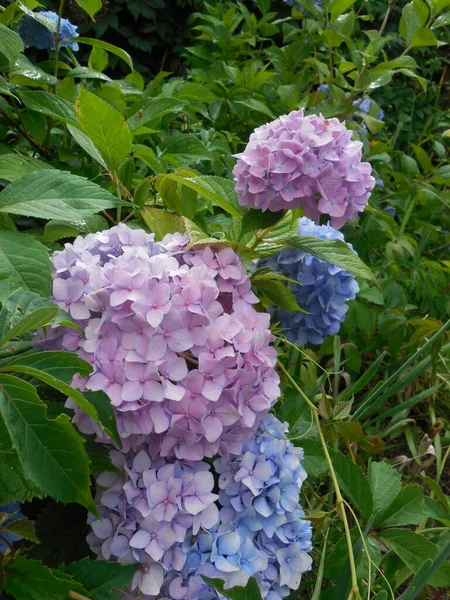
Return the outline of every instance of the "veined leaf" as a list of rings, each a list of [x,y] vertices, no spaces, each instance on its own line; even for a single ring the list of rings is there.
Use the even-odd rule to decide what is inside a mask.
[[[84,178],[65,171],[46,170],[28,174],[7,186],[0,194],[0,211],[18,215],[30,216],[45,219],[74,220],[86,218],[102,210],[123,205],[112,194],[100,186]]]
[[[242,220],[242,210],[237,201],[237,195],[234,189],[234,183],[230,180],[215,176],[182,177],[172,174],[168,174],[159,176],[159,180],[167,179],[175,181],[196,191],[201,196],[213,204],[217,205],[237,219]]]
[[[183,233],[185,229],[185,226],[182,218],[175,214],[159,208],[147,206],[141,210],[142,217],[149,228],[155,235],[157,240],[161,240],[166,234],[180,232],[178,233]]]
[[[127,124],[132,132],[136,131],[139,127],[143,126],[152,121],[160,118],[168,114],[175,114],[181,111],[187,104],[187,102],[178,99],[170,98],[154,98],[146,100],[140,104],[136,113],[127,120]]]
[[[0,411],[23,467],[25,475],[47,494],[64,503],[78,502],[96,513],[96,508],[90,493],[89,466],[89,459],[83,447],[82,439],[76,432],[65,415],[60,415],[57,419],[49,420],[46,415],[46,408],[37,395],[35,388],[28,383],[10,375],[0,374]]]
[[[72,103],[51,93],[43,91],[36,91],[24,90],[19,92],[20,98],[26,107],[42,114],[47,115],[61,121],[71,123],[76,123],[76,116]]]
[[[96,600],[119,600],[122,594],[121,590],[125,589],[136,571],[136,564],[123,565],[116,563],[112,563],[102,560],[93,560],[86,557],[76,562],[71,563],[64,568],[64,571],[77,579],[92,596]]]
[[[165,146],[162,156],[166,161],[176,165],[177,166],[184,164],[188,165],[203,160],[212,160],[212,153],[208,150],[200,139],[193,135],[187,134],[183,134],[169,138]]]
[[[53,305],[55,306],[43,307],[38,309],[32,313],[24,317],[18,324],[11,328],[4,338],[0,342],[0,346],[2,346],[12,339],[20,336],[28,332],[52,323],[60,311],[59,306]]]
[[[31,291],[46,297],[50,296],[51,276],[51,265],[47,248],[34,239],[22,233],[0,230],[0,273],[8,277],[0,281],[0,301],[19,288]]]
[[[75,108],[80,129],[89,137],[102,156],[110,170],[115,171],[131,150],[133,137],[122,115],[108,103],[82,88],[75,103]]]
[[[3,371],[27,374],[41,381],[67,395],[89,416],[93,419],[120,445],[120,438],[117,432],[115,419],[110,401],[106,394],[100,392],[86,396],[79,390],[72,387],[70,383],[75,373],[79,373],[84,377],[92,371],[92,367],[73,353],[60,351],[54,352],[41,352],[22,357],[3,367]],[[89,401],[87,397],[92,397],[101,410],[102,416],[98,412],[96,406]]]
[[[34,523],[30,519],[23,518],[11,522],[6,525],[4,525],[0,528],[1,530],[9,532],[36,543],[39,543],[39,540],[36,535]]]
[[[294,247],[344,269],[358,276],[368,279],[376,280],[373,273],[353,251],[349,247],[346,243],[340,240],[328,240],[312,237],[314,236],[293,236],[281,239],[279,238],[274,240],[275,243],[281,242],[286,246]]]
[[[102,0],[75,0],[76,4],[86,12],[91,18],[94,22],[94,17],[97,12],[102,8]],[[76,39],[79,41],[79,38]]]
[[[106,170],[109,169],[104,159],[99,151],[95,146],[91,139],[82,131],[76,127],[69,124],[68,123],[67,127],[70,133],[75,141],[80,147],[84,149],[86,153],[90,156],[97,162]]]
[[[401,490],[394,498],[388,506],[376,517],[375,524],[378,526],[388,527],[415,524],[420,523],[423,518],[424,502],[424,492],[423,488],[415,485],[408,485]]]
[[[22,41],[19,35],[11,29],[0,23],[0,53],[6,58],[10,65],[14,64],[20,54],[24,50],[24,46]]]
[[[401,478],[397,471],[386,462],[371,462],[369,466],[369,481],[372,492],[374,504],[374,512],[384,509],[391,503],[400,491],[401,485]]]
[[[42,564],[38,561],[30,559],[24,556],[20,556],[6,568],[6,576],[5,589],[9,594],[15,598],[21,598],[29,600],[67,600],[71,591],[83,596],[87,593],[80,584],[74,580],[71,576],[60,571],[50,569]]]
[[[18,154],[13,153],[9,154],[0,155],[0,178],[10,182],[12,182],[32,172],[53,169],[53,167],[35,158],[25,156]]]

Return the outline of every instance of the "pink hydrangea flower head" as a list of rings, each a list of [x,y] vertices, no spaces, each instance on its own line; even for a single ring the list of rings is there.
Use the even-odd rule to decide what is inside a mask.
[[[201,460],[219,453],[225,455],[240,453],[244,440],[250,437],[279,396],[277,375],[274,370],[276,357],[268,316],[257,312],[254,307],[258,300],[251,290],[251,284],[239,256],[230,248],[188,249],[188,236],[180,234],[165,237],[162,242],[155,242],[153,236],[122,224],[111,229],[79,238],[54,255],[54,299],[84,330],[84,335],[62,328],[53,329],[46,346],[75,351],[94,368],[86,379],[74,378],[73,385],[85,391],[104,391],[109,397],[117,418],[119,434],[129,447],[134,447],[145,435],[155,456],[159,454],[170,460]],[[99,441],[112,443],[97,425],[69,401],[68,406],[75,409],[75,422],[83,433],[97,433]]]
[[[322,115],[304,115],[303,110],[292,112],[256,129],[251,135],[245,150],[236,156],[238,160],[233,171],[236,182],[235,186],[240,204],[251,208],[274,211],[302,207],[306,215],[318,222],[321,214],[329,215],[333,226],[340,229],[347,220],[354,220],[359,212],[364,210],[375,183],[369,162],[362,162],[362,142],[351,139],[352,131],[346,129],[345,125],[336,118],[325,119]]]

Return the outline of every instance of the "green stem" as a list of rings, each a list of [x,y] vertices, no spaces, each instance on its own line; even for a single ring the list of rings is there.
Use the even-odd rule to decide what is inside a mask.
[[[9,115],[8,115],[6,111],[0,108],[0,113],[11,125],[15,127],[20,134],[28,141],[35,150],[44,156],[47,160],[51,160],[52,158],[51,154],[44,148],[28,133],[24,127],[22,127],[21,123]]]
[[[278,364],[283,372],[288,378],[290,382],[306,403],[311,408],[325,457],[333,483],[336,495],[336,511],[343,523],[348,550],[351,575],[351,588],[347,600],[354,598],[359,599],[360,597],[357,575],[349,524],[345,508],[345,502],[343,498],[334,468],[322,430],[317,407],[311,402],[279,360]]]
[[[122,201],[122,196],[119,179],[115,171],[112,175],[115,188],[117,197],[118,197],[119,201]],[[120,223],[121,219],[121,206],[117,207],[116,218],[117,223]]]

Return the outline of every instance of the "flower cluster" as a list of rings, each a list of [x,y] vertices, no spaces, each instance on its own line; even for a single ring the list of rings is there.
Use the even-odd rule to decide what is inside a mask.
[[[288,340],[299,345],[303,345],[309,342],[313,344],[319,344],[323,342],[324,337],[337,334],[348,310],[347,301],[354,299],[360,289],[353,275],[343,269],[297,249],[289,248],[282,251],[276,255],[259,261],[260,266],[268,267],[281,272],[298,283],[288,283],[289,287],[295,295],[298,305],[308,313],[286,311],[281,309],[276,311],[276,316],[287,331],[286,336]],[[298,234],[312,236],[323,239],[338,239],[344,241],[344,235],[329,225],[319,226],[306,217],[302,217],[299,221],[299,227]]]
[[[56,42],[55,35],[41,22],[31,16],[25,15],[20,21],[18,29],[25,46],[40,49],[55,49]],[[59,33],[59,46],[68,47],[73,51],[78,51],[79,47],[78,43],[70,40],[79,36],[77,30],[77,26],[74,25],[67,19],[61,17]],[[40,11],[35,14],[57,25],[58,21],[58,15],[52,11]]]
[[[103,391],[107,393],[116,412],[120,436],[130,445],[139,443],[142,436],[149,436],[152,455],[187,460],[201,460],[206,456],[239,454],[244,440],[250,436],[279,396],[279,378],[275,371],[276,350],[270,345],[273,337],[269,329],[270,315],[256,312],[252,305],[257,302],[240,259],[231,248],[187,251],[187,236],[169,235],[160,243],[154,241],[153,235],[120,225],[109,230],[77,239],[53,256],[54,271],[53,298],[84,330],[84,334],[56,327],[53,333],[55,340],[45,339],[45,345],[76,352],[95,368],[89,377],[75,379],[74,384],[82,390]],[[101,441],[106,441],[104,435],[83,411],[76,409],[75,421],[83,433],[97,433]]]
[[[311,548],[311,528],[298,504],[301,485],[306,475],[301,466],[302,451],[291,444],[285,437],[286,427],[270,414],[261,423],[254,438],[246,442],[241,455],[228,459],[221,457],[214,462],[214,471],[204,461],[165,461],[160,457],[152,459],[145,444],[125,455],[117,451],[111,451],[112,462],[126,477],[106,472],[97,478],[97,502],[101,518],[90,516],[92,531],[88,538],[91,548],[101,558],[140,565],[131,583],[131,591],[139,590],[145,599],[150,597],[197,600],[210,600],[218,598],[218,594],[206,584],[200,575],[224,579],[227,587],[246,584],[250,576],[256,577],[263,596],[275,600],[286,596],[299,586],[302,573],[310,569],[311,560],[307,553]],[[218,479],[219,494],[214,493],[216,475]]]
[[[316,115],[305,116],[303,110],[292,112],[256,129],[251,135],[245,150],[237,155],[238,161],[233,170],[236,180],[235,186],[240,204],[259,209],[275,211],[302,207],[306,215],[318,222],[321,214],[330,215],[332,226],[340,228],[347,220],[354,220],[358,212],[363,211],[368,202],[369,195],[375,184],[369,163],[361,161],[362,142],[351,140],[352,133],[336,118],[327,119]]]

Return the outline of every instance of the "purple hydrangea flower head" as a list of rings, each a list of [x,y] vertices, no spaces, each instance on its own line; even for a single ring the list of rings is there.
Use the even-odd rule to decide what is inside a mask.
[[[286,335],[288,340],[301,346],[309,342],[313,344],[321,344],[324,338],[338,333],[348,309],[346,302],[354,299],[359,291],[359,287],[354,276],[343,269],[296,249],[286,249],[276,255],[259,261],[260,266],[269,267],[284,274],[298,283],[287,283],[289,287],[295,295],[298,305],[309,313],[275,310],[275,317],[281,322],[281,326],[287,330]],[[329,225],[317,225],[305,216],[299,219],[299,235],[306,235],[324,239],[338,239],[344,241],[343,234]]]
[[[15,542],[19,541],[23,538],[19,535],[1,529],[16,520],[25,518],[20,511],[20,506],[19,502],[16,502],[0,507],[0,528],[1,532],[0,545],[0,556]]]
[[[369,163],[361,161],[362,143],[351,139],[352,133],[336,118],[326,119],[320,115],[304,115],[303,110],[292,112],[256,129],[253,133],[244,151],[236,156],[238,160],[233,170],[236,182],[235,186],[240,204],[252,208],[275,211],[302,207],[307,216],[318,221],[321,214],[329,214],[332,226],[339,228],[348,220],[354,220],[359,212],[364,210],[375,183]]]
[[[23,41],[25,46],[40,49],[55,49],[55,34],[50,31],[46,26],[37,20],[29,16],[25,15],[21,20],[19,24],[19,33]],[[67,41],[73,38],[79,37],[77,30],[77,26],[73,25],[68,19],[62,18],[60,23],[59,40],[59,46],[68,47],[73,51],[78,51],[79,47],[78,43],[73,41]],[[41,11],[35,14],[43,17],[56,25],[58,22],[58,15],[52,11]]]
[[[53,256],[54,269],[53,298],[84,330],[84,335],[56,326],[47,337],[46,347],[75,351],[94,368],[92,374],[84,380],[77,376],[72,383],[83,390],[106,391],[115,410],[120,436],[134,447],[142,435],[147,436],[154,455],[160,454],[168,459],[199,460],[219,454],[241,453],[243,441],[252,434],[279,396],[279,379],[274,369],[277,355],[273,347],[269,315],[256,312],[253,306],[258,300],[251,290],[250,280],[240,259],[231,248],[187,250],[188,237],[178,234],[166,236],[162,242],[155,242],[153,235],[121,225],[109,230],[80,237]],[[75,409],[75,422],[83,433],[97,433],[99,441],[107,442],[106,434],[69,400],[68,405]]]
[[[283,597],[299,587],[302,573],[310,569],[311,527],[299,504],[300,489],[306,475],[301,465],[302,451],[287,440],[285,433],[288,427],[269,414],[260,423],[253,438],[245,441],[242,454],[231,458],[217,458],[212,466],[203,461],[171,460],[151,456],[146,439],[128,452],[110,451],[111,461],[121,473],[104,473],[98,476],[96,502],[100,517],[88,516],[92,531],[88,536],[88,543],[99,558],[122,563],[135,563],[137,570],[129,586],[130,592],[142,594],[142,599],[161,598],[200,600],[218,600],[218,594],[208,586],[200,576],[216,577],[225,581],[226,587],[245,586],[251,576],[256,577],[264,598]],[[219,482],[219,494],[214,493],[215,475]]]

